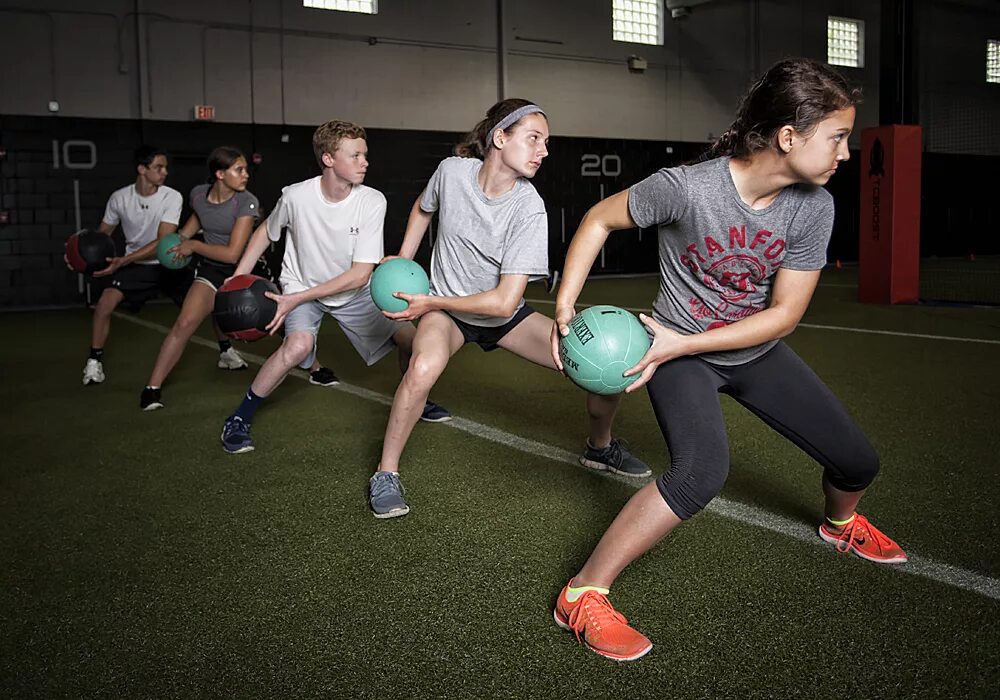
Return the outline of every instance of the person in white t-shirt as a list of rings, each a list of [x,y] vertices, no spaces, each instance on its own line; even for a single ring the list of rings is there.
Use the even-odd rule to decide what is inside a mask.
[[[345,121],[330,121],[320,126],[313,135],[313,147],[322,175],[283,188],[281,197],[268,219],[255,230],[234,274],[249,274],[269,242],[279,240],[283,231],[288,232],[280,277],[282,294],[267,294],[278,303],[275,316],[267,328],[273,335],[284,324],[285,336],[281,346],[269,357],[253,381],[236,411],[226,419],[221,437],[225,451],[234,454],[255,449],[250,434],[252,420],[262,400],[274,390],[294,367],[308,368],[315,362],[317,334],[325,314],[334,317],[364,362],[371,366],[398,345],[401,372],[408,366],[415,329],[411,323],[390,320],[373,304],[368,283],[375,266],[383,257],[383,225],[387,202],[381,192],[362,184],[368,168],[366,134],[362,127]],[[426,420],[437,422],[452,417],[443,409],[428,401],[423,412]]]

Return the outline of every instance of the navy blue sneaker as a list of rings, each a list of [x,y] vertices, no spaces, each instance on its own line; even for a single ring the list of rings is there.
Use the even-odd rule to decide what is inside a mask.
[[[607,447],[600,449],[595,448],[587,441],[585,453],[579,458],[581,464],[590,468],[602,471],[607,470],[623,476],[640,478],[650,476],[651,472],[650,467],[630,453],[621,440],[613,439]]]
[[[441,406],[427,400],[420,419],[423,421],[433,423],[450,421],[453,417],[448,410]]]
[[[253,440],[250,436],[250,432],[251,424],[245,422],[239,417],[234,415],[226,419],[222,432],[221,438],[225,451],[231,454],[236,454],[248,452],[254,450]]]

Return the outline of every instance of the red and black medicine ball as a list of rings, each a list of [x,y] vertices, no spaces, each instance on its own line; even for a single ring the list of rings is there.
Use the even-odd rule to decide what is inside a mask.
[[[115,246],[110,236],[97,232],[83,229],[69,236],[65,245],[66,257],[72,269],[79,273],[92,273],[106,268],[108,264],[107,259],[115,256]]]
[[[274,317],[277,307],[276,302],[266,297],[264,292],[280,293],[275,284],[263,278],[250,274],[236,276],[227,282],[217,291],[214,306],[214,317],[219,328],[230,338],[250,342],[267,336],[266,326]]]

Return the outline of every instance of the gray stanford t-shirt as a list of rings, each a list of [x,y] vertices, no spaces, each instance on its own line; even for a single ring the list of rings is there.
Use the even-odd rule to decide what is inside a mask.
[[[819,270],[826,264],[826,249],[832,230],[834,211],[832,196],[822,187],[799,185],[787,186],[768,207],[756,211],[741,200],[730,173],[728,156],[690,166],[662,169],[630,188],[628,204],[632,218],[640,227],[659,226],[660,287],[652,310],[655,320],[683,334],[697,333],[746,318],[768,307],[773,278],[779,268],[798,270]],[[748,348],[700,355],[707,361],[726,366],[745,363],[769,351],[777,340]]]

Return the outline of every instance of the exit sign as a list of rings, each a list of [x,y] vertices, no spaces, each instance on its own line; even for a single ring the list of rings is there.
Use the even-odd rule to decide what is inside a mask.
[[[215,107],[211,105],[194,105],[194,119],[198,121],[210,121],[215,119]]]

